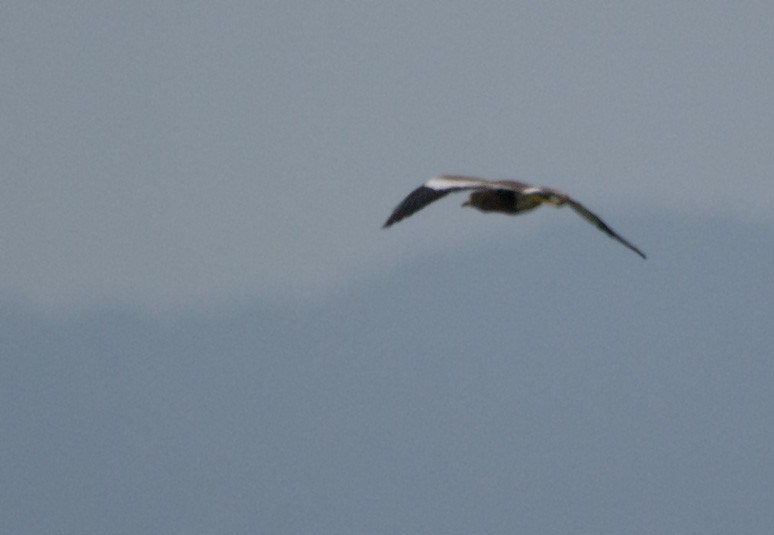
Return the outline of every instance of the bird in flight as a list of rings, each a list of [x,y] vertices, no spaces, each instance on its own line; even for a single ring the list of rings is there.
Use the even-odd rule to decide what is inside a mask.
[[[558,207],[568,205],[584,218],[593,224],[600,230],[630,249],[644,259],[646,255],[639,249],[614,231],[595,214],[563,192],[554,189],[535,186],[515,181],[507,180],[492,181],[466,176],[445,175],[430,179],[410,193],[395,209],[383,226],[385,229],[420,210],[429,204],[453,192],[464,191],[471,191],[468,199],[462,206],[471,206],[483,212],[498,212],[513,215],[532,210],[543,204],[549,204]]]

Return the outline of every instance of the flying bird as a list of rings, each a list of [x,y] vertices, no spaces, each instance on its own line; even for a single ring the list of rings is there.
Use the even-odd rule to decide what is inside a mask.
[[[567,204],[583,217],[609,236],[623,244],[644,259],[646,255],[639,249],[614,231],[595,214],[563,192],[555,189],[536,186],[509,180],[490,181],[473,177],[447,175],[432,178],[411,192],[395,209],[382,228],[386,228],[411,215],[433,202],[453,192],[464,191],[471,191],[468,199],[462,206],[471,206],[483,212],[500,212],[513,215],[532,210],[544,203],[559,207]]]

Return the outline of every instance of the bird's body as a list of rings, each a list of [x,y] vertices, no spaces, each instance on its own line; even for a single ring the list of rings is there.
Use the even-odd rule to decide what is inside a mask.
[[[462,206],[471,206],[483,212],[498,212],[514,215],[532,210],[543,204],[550,204],[558,207],[568,204],[579,214],[598,228],[636,253],[644,259],[646,254],[616,233],[597,216],[565,193],[554,189],[535,186],[516,181],[508,180],[491,181],[467,176],[446,175],[430,179],[407,196],[395,209],[384,225],[384,229],[409,216],[450,193],[460,191],[471,191],[468,199]]]

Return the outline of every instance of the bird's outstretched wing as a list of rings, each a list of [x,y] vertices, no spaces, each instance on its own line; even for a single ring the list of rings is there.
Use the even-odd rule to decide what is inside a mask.
[[[607,235],[623,244],[644,259],[646,259],[646,255],[638,248],[611,229],[611,228],[596,215],[581,204],[568,196],[564,195],[565,202],[574,209],[577,213],[590,222]]]
[[[545,203],[557,206],[568,204],[580,215],[610,237],[618,241],[644,259],[646,255],[639,249],[614,231],[595,214],[563,192],[550,188],[544,188],[510,180],[492,181],[466,176],[446,175],[433,178],[410,193],[395,209],[383,226],[385,228],[413,214],[433,202],[452,192],[466,190],[507,190],[515,192],[523,198],[529,205],[521,210],[529,209],[538,204]]]
[[[413,214],[433,202],[452,192],[466,190],[489,188],[497,188],[496,183],[472,177],[458,176],[440,176],[431,179],[410,193],[394,210],[383,226],[384,229]]]

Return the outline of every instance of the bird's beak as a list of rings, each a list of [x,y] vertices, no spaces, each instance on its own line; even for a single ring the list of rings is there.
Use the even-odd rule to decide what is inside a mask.
[[[470,205],[470,204],[469,200],[467,200],[463,203],[462,203],[461,207],[471,206]]]

